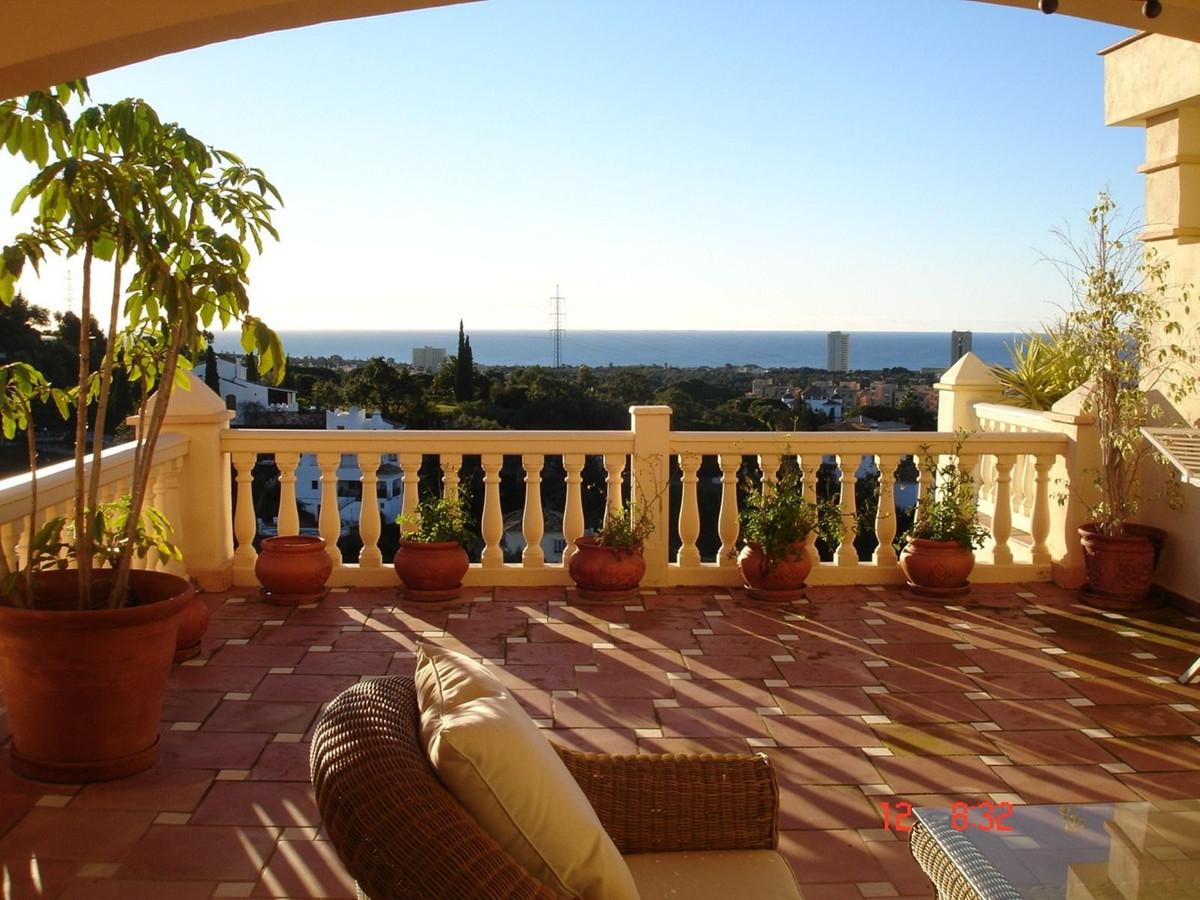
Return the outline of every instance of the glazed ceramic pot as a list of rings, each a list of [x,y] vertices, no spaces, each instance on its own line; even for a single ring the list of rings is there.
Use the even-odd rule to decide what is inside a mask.
[[[780,558],[769,560],[760,545],[756,543],[748,543],[739,554],[737,562],[744,584],[750,596],[757,599],[781,602],[804,598],[805,579],[810,575],[813,563],[807,552],[807,541],[800,541],[789,546]]]
[[[394,567],[404,587],[404,594],[407,599],[421,601],[443,601],[457,598],[461,592],[462,580],[470,566],[469,558],[462,544],[454,541],[444,542],[422,542],[402,539],[393,561]]]
[[[294,535],[268,538],[262,541],[255,565],[255,574],[261,585],[261,595],[267,602],[278,605],[293,606],[313,602],[323,597],[326,592],[326,583],[333,569],[333,562],[327,551],[325,542],[321,537]]]
[[[907,579],[908,586],[916,593],[933,597],[951,597],[966,594],[971,589],[967,579],[974,567],[975,561],[972,549],[956,541],[941,541],[915,538],[908,541],[900,555],[899,564]]]
[[[1150,596],[1154,571],[1166,534],[1161,529],[1129,523],[1125,524],[1125,535],[1117,537],[1102,534],[1097,524],[1091,523],[1078,528],[1088,582],[1082,591],[1084,601],[1094,607],[1114,611],[1144,609],[1159,605],[1160,601]]]
[[[11,765],[16,774],[39,781],[73,783],[110,780],[143,771],[156,763],[159,752],[159,722],[166,683],[175,651],[180,617],[194,596],[194,588],[182,578],[161,572],[135,571],[130,574],[130,604],[120,609],[77,610],[77,572],[69,571],[42,573],[36,578],[37,609],[23,609],[0,603],[0,685],[5,695],[12,734]]]
[[[646,565],[640,548],[636,550],[624,550],[600,545],[592,535],[575,539],[576,552],[571,556],[568,565],[568,573],[577,586],[577,596],[587,600],[616,600],[629,598],[635,594],[646,569]]]

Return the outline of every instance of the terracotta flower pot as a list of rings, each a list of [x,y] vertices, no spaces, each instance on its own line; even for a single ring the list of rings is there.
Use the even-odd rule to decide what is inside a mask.
[[[1160,601],[1149,596],[1155,567],[1166,535],[1164,531],[1153,527],[1127,523],[1124,537],[1115,537],[1102,534],[1095,522],[1079,527],[1079,532],[1088,583],[1081,592],[1086,603],[1097,608],[1115,611],[1151,608],[1159,605]]]
[[[176,647],[173,661],[177,663],[193,658],[200,653],[202,639],[207,630],[211,615],[210,610],[200,594],[193,592],[192,598],[184,608],[180,616]]]
[[[427,601],[442,601],[457,598],[461,592],[462,580],[470,566],[469,557],[461,544],[455,541],[443,542],[422,542],[402,539],[393,561],[394,567],[404,586],[405,597],[410,600]]]
[[[131,606],[112,610],[76,610],[77,574],[73,570],[40,574],[36,582],[38,609],[19,609],[0,602],[0,683],[6,699],[12,733],[11,764],[15,773],[39,781],[70,783],[110,780],[143,771],[156,763],[159,751],[159,723],[165,686],[175,650],[180,616],[195,594],[191,585],[179,576],[139,570],[131,573]]]
[[[327,551],[325,542],[321,537],[293,535],[268,538],[262,541],[255,567],[255,574],[261,585],[261,596],[269,603],[284,606],[293,606],[314,602],[326,594],[326,583],[333,569],[333,562]]]
[[[769,561],[760,544],[748,543],[739,554],[737,562],[744,584],[752,598],[780,602],[804,598],[805,579],[812,570],[812,561],[807,552],[806,541],[800,541],[789,546],[784,554],[778,559]]]
[[[916,593],[933,597],[947,597],[958,596],[968,593],[970,589],[968,578],[975,564],[973,550],[956,541],[938,541],[917,538],[909,540],[900,555],[899,564],[907,579],[908,586]]]
[[[577,586],[577,593],[580,598],[588,600],[616,600],[629,598],[635,594],[645,572],[646,566],[641,549],[630,551],[601,546],[592,535],[575,539],[576,552],[571,556],[568,566],[569,575]]]

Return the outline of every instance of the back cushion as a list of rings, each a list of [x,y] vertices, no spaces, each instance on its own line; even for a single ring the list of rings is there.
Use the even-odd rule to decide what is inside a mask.
[[[435,771],[451,793],[516,861],[544,883],[562,893],[592,900],[635,900],[638,894],[628,867],[602,826],[591,805],[548,741],[513,697],[486,669],[463,655],[432,645],[418,645],[416,681],[421,717],[422,740]]]

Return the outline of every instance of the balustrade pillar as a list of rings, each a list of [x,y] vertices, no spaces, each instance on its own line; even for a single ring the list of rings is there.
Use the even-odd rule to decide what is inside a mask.
[[[1049,473],[1055,461],[1055,456],[1051,454],[1037,454],[1035,460],[1035,495],[1031,526],[1033,541],[1031,552],[1031,559],[1034,564],[1046,564],[1051,562],[1051,555],[1046,542],[1050,528]]]
[[[334,452],[321,452],[316,455],[317,465],[320,471],[320,502],[318,523],[320,534],[326,544],[326,551],[337,569],[343,564],[338,542],[341,535],[341,521],[337,493],[337,475],[342,454]]]
[[[622,474],[626,465],[626,454],[607,454],[603,457],[606,474],[606,498],[604,522],[608,522],[611,516],[619,516],[622,512]]]
[[[462,466],[462,455],[455,453],[442,453],[439,458],[443,476],[442,497],[458,499],[460,483],[460,470]]]
[[[635,406],[630,408],[634,445],[631,460],[631,495],[634,505],[648,514],[653,524],[653,531],[644,544],[643,552],[647,568],[642,583],[649,587],[663,586],[667,583],[669,567],[668,489],[671,409],[665,406]]]
[[[836,458],[840,473],[840,510],[844,533],[843,538],[837,549],[836,559],[838,566],[857,566],[859,562],[857,551],[854,542],[857,535],[856,496],[856,473],[858,458],[850,456],[850,465],[846,466],[846,457],[839,454]]]
[[[814,510],[818,510],[817,485],[819,468],[823,457],[817,452],[798,460],[802,467],[803,495],[806,501],[813,505]],[[815,528],[808,536],[806,547],[806,551],[815,568],[820,565],[820,552],[817,546],[817,538],[818,532]]]
[[[234,529],[237,545],[233,560],[234,578],[238,584],[255,584],[254,569],[257,556],[253,543],[257,530],[257,519],[253,504],[252,484],[253,470],[257,460],[257,454],[250,452],[238,452],[231,455],[236,472],[237,497],[234,524]]]
[[[568,566],[571,558],[577,550],[574,541],[584,533],[584,518],[582,502],[582,474],[585,458],[583,454],[563,454],[563,464],[566,475],[566,493],[563,517],[563,528],[564,546],[561,563],[564,568]]]
[[[758,458],[762,476],[762,491],[764,496],[770,494],[777,482],[780,463],[780,456],[777,454],[760,454]]]
[[[742,460],[741,454],[721,454],[718,458],[722,481],[722,492],[718,526],[718,532],[721,542],[717,562],[720,567],[729,567],[736,566],[736,546],[740,528],[737,495],[737,478]]]
[[[180,477],[184,462],[178,458],[170,461],[162,467],[155,484],[154,504],[166,517],[173,527],[173,542],[180,547],[185,546],[187,539],[183,532],[184,520],[179,509]],[[178,559],[160,559],[160,567],[166,572],[183,577],[186,576],[186,568],[183,561]]]
[[[877,566],[891,567],[897,565],[897,556],[893,543],[897,529],[894,488],[894,475],[899,463],[899,456],[889,454],[876,456],[879,473],[878,489],[879,495],[875,526],[878,545],[872,559]]]
[[[485,489],[481,528],[485,546],[481,556],[481,566],[485,569],[502,568],[504,560],[501,542],[504,532],[500,493],[500,483],[503,458],[501,454],[482,454],[481,463],[484,473],[484,485]],[[405,497],[407,502],[408,491],[406,486]]]
[[[419,473],[422,461],[422,454],[410,453],[402,453],[398,456],[402,470],[402,500],[401,517],[406,520],[401,525],[401,532],[402,536],[417,530],[417,526],[413,520],[416,516],[419,502]]]
[[[526,495],[522,523],[522,531],[525,542],[525,546],[522,552],[522,565],[527,568],[542,568],[545,563],[544,553],[541,543],[544,533],[544,522],[541,498],[541,471],[544,464],[544,457],[540,454],[522,454],[522,463],[525,473]]]
[[[279,471],[280,491],[279,508],[277,518],[277,533],[282,536],[299,534],[299,520],[296,496],[296,471],[299,461],[299,454],[295,452],[277,452],[274,457]]]
[[[682,453],[677,456],[682,474],[682,492],[678,528],[681,544],[677,558],[678,565],[682,567],[697,567],[702,563],[697,544],[700,531],[700,523],[697,492],[698,478],[698,470],[702,460],[699,454]]]
[[[359,528],[362,547],[358,561],[360,568],[367,569],[382,568],[382,555],[377,543],[381,533],[381,516],[378,505],[377,492],[377,473],[380,462],[380,452],[361,452],[357,454],[361,473],[362,495],[360,505],[360,517]]]
[[[995,498],[992,523],[992,535],[994,543],[993,560],[995,564],[1010,564],[1014,561],[1010,543],[1012,525],[1011,478],[1016,456],[1010,454],[996,455],[994,468]]]

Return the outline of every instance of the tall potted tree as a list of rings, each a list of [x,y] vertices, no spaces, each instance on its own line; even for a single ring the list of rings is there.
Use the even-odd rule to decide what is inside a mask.
[[[177,556],[167,519],[147,504],[156,449],[172,390],[187,383],[186,370],[203,349],[203,330],[241,324],[244,347],[257,352],[264,368],[282,376],[283,352],[277,336],[247,312],[248,240],[261,250],[263,234],[275,236],[270,215],[278,195],[261,171],[246,166],[235,155],[205,145],[176,124],[162,123],[151,107],[138,99],[91,106],[86,82],[78,81],[0,104],[0,144],[37,166],[38,172],[17,194],[13,207],[35,206],[31,227],[0,252],[0,302],[12,304],[18,279],[53,255],[65,256],[82,274],[79,366],[75,385],[55,390],[32,368],[19,362],[4,367],[3,431],[26,431],[30,462],[31,498],[24,566],[13,572],[5,559],[0,604],[0,683],[8,703],[14,771],[41,780],[75,782],[113,778],[143,770],[157,759],[160,706],[182,614],[194,593],[187,581],[169,574],[134,568],[135,559]],[[75,421],[74,497],[70,515],[38,523],[36,453],[28,413],[37,402],[53,402]],[[140,391],[131,492],[114,502],[101,502],[103,428],[115,372],[120,368]],[[103,263],[111,267],[111,293],[104,313],[106,345],[98,365],[92,368],[88,324],[93,318],[94,281]],[[87,434],[90,415],[96,423],[89,458]]]
[[[1079,530],[1087,576],[1084,598],[1093,605],[1108,609],[1130,609],[1147,605],[1155,566],[1165,535],[1161,530],[1132,522],[1141,505],[1144,467],[1155,451],[1143,438],[1141,428],[1164,421],[1165,411],[1157,396],[1176,403],[1195,392],[1197,354],[1193,335],[1185,334],[1180,323],[1190,316],[1190,290],[1168,282],[1169,264],[1137,241],[1134,226],[1118,223],[1116,203],[1104,192],[1089,213],[1087,238],[1076,244],[1063,231],[1057,234],[1067,250],[1066,258],[1055,261],[1072,286],[1074,298],[1059,338],[1072,362],[1073,382],[1089,386],[1082,410],[1094,416],[1099,442],[1099,469],[1092,474],[1097,500],[1088,504],[1091,521]],[[1168,492],[1167,500],[1179,499]]]

